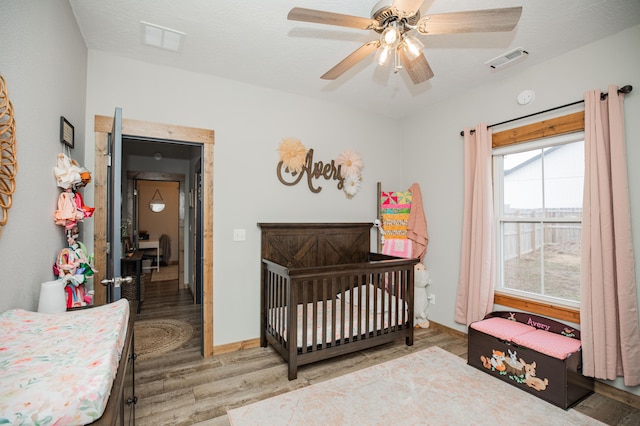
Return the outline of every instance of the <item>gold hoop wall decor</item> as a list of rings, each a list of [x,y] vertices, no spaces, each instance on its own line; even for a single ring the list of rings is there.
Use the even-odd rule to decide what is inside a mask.
[[[17,173],[16,141],[15,136],[15,123],[12,104],[9,99],[4,78],[0,74],[0,181],[0,235],[2,227],[8,222],[8,211],[12,204],[12,195],[15,190],[15,177]]]

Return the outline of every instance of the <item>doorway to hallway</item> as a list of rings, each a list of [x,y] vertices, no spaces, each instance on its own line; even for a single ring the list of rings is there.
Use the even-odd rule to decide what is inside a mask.
[[[122,140],[128,139],[152,143],[158,146],[173,145],[183,145],[182,148],[195,149],[200,152],[199,165],[202,171],[201,180],[202,190],[198,192],[199,197],[197,205],[202,206],[199,211],[202,223],[202,231],[199,238],[202,244],[202,254],[197,260],[201,263],[202,287],[199,291],[202,295],[201,312],[202,333],[200,337],[202,354],[207,357],[213,354],[213,154],[214,132],[209,130],[137,121],[122,118]],[[96,116],[94,129],[96,133],[95,168],[95,198],[96,214],[94,214],[94,237],[95,265],[100,272],[105,270],[107,251],[110,245],[105,232],[107,220],[105,209],[107,194],[106,181],[105,177],[109,158],[107,149],[109,139],[113,126],[113,118],[104,116]],[[186,205],[196,205],[193,198],[194,194],[187,189],[180,202]],[[154,150],[145,149],[142,162],[156,162]],[[95,304],[103,304],[105,300],[105,292],[96,292]],[[99,272],[95,278],[98,283],[103,277]],[[193,167],[198,162],[193,161]]]

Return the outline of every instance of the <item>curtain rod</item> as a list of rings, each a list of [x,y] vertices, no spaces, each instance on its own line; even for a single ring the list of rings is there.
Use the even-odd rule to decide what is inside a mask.
[[[560,109],[579,104],[584,102],[584,100],[581,100],[570,103],[527,115],[515,118],[501,122],[492,124],[486,127],[489,128],[508,123],[530,117],[542,114],[548,112]],[[626,94],[630,93],[633,89],[631,85],[625,85],[618,90],[618,93],[622,93]],[[606,99],[608,95],[607,93],[601,93],[601,100]],[[464,136],[464,130],[460,132],[460,136]],[[474,128],[470,132],[471,134],[475,133]]]

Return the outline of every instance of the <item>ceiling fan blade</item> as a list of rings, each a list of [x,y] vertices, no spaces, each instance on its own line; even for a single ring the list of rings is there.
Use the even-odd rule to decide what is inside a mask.
[[[286,18],[290,20],[323,24],[352,28],[367,30],[377,28],[378,22],[372,19],[317,10],[303,8],[297,7],[293,7]]]
[[[413,61],[409,58],[404,49],[398,49],[399,58],[403,67],[408,73],[411,79],[414,84],[419,84],[435,76],[427,61],[422,51]]]
[[[322,79],[329,80],[333,80],[337,78],[367,56],[377,49],[379,45],[379,41],[370,41],[359,48],[331,69],[321,76]]]
[[[409,17],[414,16],[418,12],[424,1],[425,0],[394,0],[391,7],[399,17]]]
[[[429,15],[425,16],[418,21],[417,26],[417,30],[422,34],[445,34],[458,33],[481,32],[501,32],[511,31],[519,21],[522,11],[522,7],[511,7],[509,8],[503,8],[458,12]]]

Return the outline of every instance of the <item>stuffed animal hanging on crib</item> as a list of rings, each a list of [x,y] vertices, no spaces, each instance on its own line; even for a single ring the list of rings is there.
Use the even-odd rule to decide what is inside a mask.
[[[414,321],[416,326],[422,328],[429,328],[429,322],[427,318],[428,314],[428,304],[429,304],[427,287],[431,283],[430,274],[422,263],[417,263],[414,268]]]

